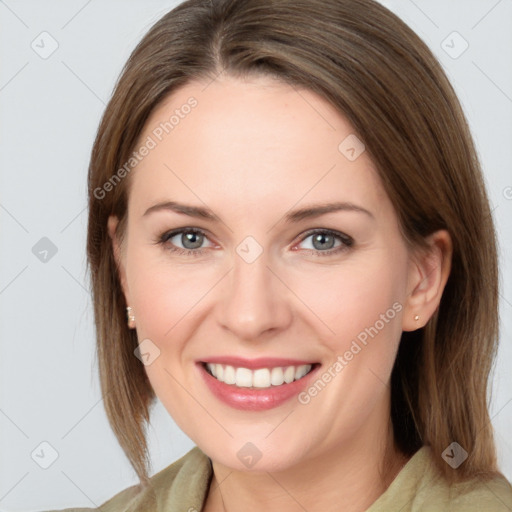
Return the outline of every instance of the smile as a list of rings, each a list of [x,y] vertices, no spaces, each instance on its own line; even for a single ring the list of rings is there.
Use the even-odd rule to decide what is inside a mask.
[[[268,410],[283,405],[299,395],[315,379],[321,368],[321,364],[305,360],[298,360],[268,357],[256,359],[247,359],[230,356],[210,357],[208,361],[197,361],[196,365],[199,375],[211,393],[219,400],[230,407],[241,410],[254,412]]]
[[[242,388],[254,388],[263,389],[291,383],[300,379],[307,375],[312,369],[314,365],[306,364],[295,366],[291,366],[267,368],[261,368],[254,370],[242,367],[236,367],[229,365],[205,363],[205,367],[208,373],[214,377],[220,382]]]

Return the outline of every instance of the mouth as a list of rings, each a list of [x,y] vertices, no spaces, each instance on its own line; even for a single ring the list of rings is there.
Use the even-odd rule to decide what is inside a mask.
[[[269,410],[288,403],[310,385],[320,370],[321,363],[303,360],[268,357],[263,357],[252,359],[229,356],[219,356],[196,362],[199,374],[209,391],[219,400],[232,408],[252,412]]]
[[[256,390],[260,390],[278,387],[303,379],[305,377],[320,365],[321,363],[291,364],[280,366],[275,366],[261,367],[254,369],[228,364],[208,362],[200,362],[207,373],[218,381],[225,384],[239,388],[246,388]]]

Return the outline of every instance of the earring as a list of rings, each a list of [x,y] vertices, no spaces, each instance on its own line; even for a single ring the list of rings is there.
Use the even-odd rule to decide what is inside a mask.
[[[418,316],[420,315],[415,315],[414,318],[415,321],[418,321],[420,317]]]
[[[127,313],[128,327],[131,329],[135,328],[135,316],[131,314],[132,310],[132,308],[131,307],[127,307],[126,310]]]

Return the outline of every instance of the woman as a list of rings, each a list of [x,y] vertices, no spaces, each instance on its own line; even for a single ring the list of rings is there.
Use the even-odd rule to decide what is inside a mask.
[[[498,279],[494,228],[479,164],[464,116],[451,86],[431,52],[401,20],[372,0],[187,1],[163,17],[147,34],[128,60],[101,123],[90,160],[88,254],[92,278],[102,390],[110,423],[141,481],[102,504],[101,510],[275,511],[511,510],[512,487],[498,471],[486,392],[498,336]],[[178,461],[149,479],[145,427],[156,397],[197,446]]]

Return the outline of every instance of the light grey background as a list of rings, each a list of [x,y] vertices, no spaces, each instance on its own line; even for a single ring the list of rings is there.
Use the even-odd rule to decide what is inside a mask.
[[[96,368],[90,296],[85,272],[86,176],[89,154],[98,123],[119,72],[134,46],[154,23],[178,1],[74,0],[58,1],[0,0],[0,145],[0,324],[1,342],[0,375],[0,511],[25,511],[78,506],[96,506],[137,480],[108,425],[103,407]],[[501,294],[501,345],[493,385],[492,413],[503,473],[512,481],[512,379],[509,368],[512,357],[512,166],[512,0],[387,0],[382,2],[404,19],[432,47],[454,84],[470,121],[483,166],[499,234],[503,288]],[[176,426],[163,407],[158,403],[149,432],[154,473],[187,452],[194,445]],[[53,254],[44,237],[49,239],[57,251]]]

